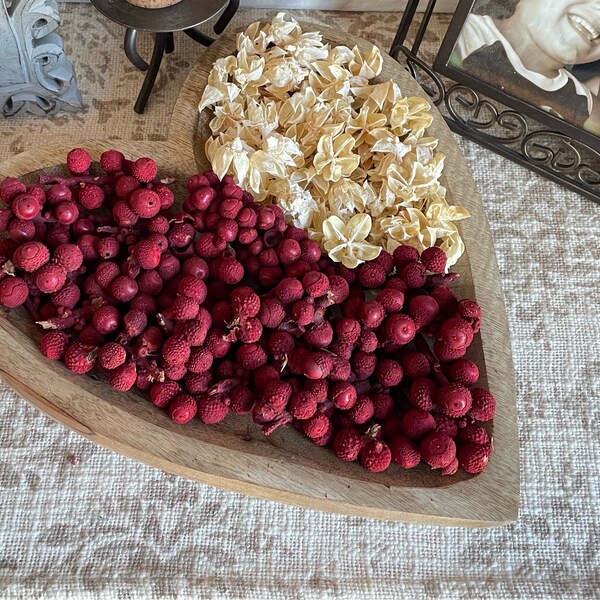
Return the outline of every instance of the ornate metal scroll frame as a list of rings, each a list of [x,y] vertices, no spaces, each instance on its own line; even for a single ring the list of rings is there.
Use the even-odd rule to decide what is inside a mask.
[[[469,86],[444,78],[419,57],[419,51],[437,0],[429,0],[411,47],[407,43],[407,35],[414,20],[419,0],[409,0],[389,54],[401,63],[401,54],[408,70],[430,97],[432,101],[440,110],[451,130],[519,164],[600,204],[600,152],[567,134],[555,131],[531,117],[525,116],[518,111],[490,98]],[[600,138],[597,146],[600,151]]]
[[[82,99],[76,84],[72,66],[65,56],[61,37],[55,32],[59,25],[60,19],[56,0],[0,0],[0,115],[7,116],[29,113],[41,116],[54,114],[62,109],[77,109],[82,107]]]

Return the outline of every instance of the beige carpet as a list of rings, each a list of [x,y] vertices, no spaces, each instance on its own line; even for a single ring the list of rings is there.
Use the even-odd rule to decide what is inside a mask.
[[[600,277],[600,220],[597,206],[471,143],[461,142],[481,193],[491,225],[507,303],[518,386],[522,497],[519,522],[500,529],[470,530],[409,525],[327,515],[253,499],[192,483],[144,466],[97,447],[49,420],[5,388],[0,387],[0,592],[2,598],[117,598],[386,599],[599,598],[600,585],[600,495],[598,423],[600,419],[600,305],[597,294]],[[0,159],[59,137],[124,137],[143,140],[164,140],[175,98],[188,70],[203,50],[180,34],[175,54],[167,59],[144,117],[131,111],[143,75],[127,63],[121,50],[122,29],[100,17],[89,5],[62,4],[63,34],[86,103],[84,111],[47,120],[28,118],[0,122]],[[399,15],[302,12],[297,17],[338,27],[389,47]],[[432,53],[447,17],[439,17],[425,48]],[[241,11],[234,26],[262,17],[265,11]]]

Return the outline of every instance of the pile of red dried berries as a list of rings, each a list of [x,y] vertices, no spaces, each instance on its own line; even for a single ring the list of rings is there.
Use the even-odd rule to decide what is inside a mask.
[[[97,367],[116,390],[148,389],[151,401],[181,424],[198,416],[203,423],[219,423],[229,412],[250,414],[266,435],[288,422],[319,446],[332,445],[334,453],[345,461],[358,461],[370,471],[384,471],[393,460],[406,469],[423,462],[445,474],[454,474],[459,466],[471,474],[486,468],[492,443],[482,423],[493,419],[496,401],[490,392],[477,386],[479,368],[464,356],[480,326],[481,310],[474,301],[457,299],[447,286],[457,276],[445,273],[446,257],[438,247],[421,253],[405,245],[351,271],[321,255],[318,245],[303,230],[287,225],[278,205],[261,206],[227,176],[221,181],[211,172],[194,175],[187,183],[188,194],[181,212],[175,212],[171,180],[157,179],[157,164],[147,157],[131,162],[115,149],[104,153],[99,161],[105,175],[90,176],[91,156],[77,148],[66,157],[70,177],[42,176],[34,186],[9,177],[0,183],[0,197],[8,207],[0,210],[0,232],[8,233],[0,241],[0,304],[12,309],[23,304],[45,331],[40,344],[44,356],[62,361],[73,373],[84,374]]]

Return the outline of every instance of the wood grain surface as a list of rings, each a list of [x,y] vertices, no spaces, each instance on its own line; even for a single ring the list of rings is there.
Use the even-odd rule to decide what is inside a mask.
[[[149,464],[204,483],[260,497],[319,510],[384,519],[464,526],[488,526],[509,523],[517,518],[519,497],[519,458],[515,388],[507,320],[491,236],[485,214],[467,166],[453,137],[434,108],[435,120],[431,129],[447,159],[445,182],[453,202],[465,205],[472,215],[461,227],[467,250],[457,266],[462,278],[454,287],[460,297],[469,296],[481,304],[485,317],[481,335],[477,336],[470,353],[480,366],[483,384],[487,383],[499,402],[493,425],[494,450],[487,471],[474,477],[461,472],[452,477],[443,477],[423,465],[407,472],[394,465],[384,474],[373,474],[356,465],[339,461],[329,450],[318,448],[293,429],[281,428],[267,439],[248,417],[229,415],[223,423],[208,427],[198,421],[179,427],[138,392],[119,393],[111,389],[101,377],[79,377],[70,373],[62,364],[44,359],[36,347],[40,334],[23,309],[0,315],[0,377],[46,414],[102,445]],[[0,165],[0,178],[10,175],[20,177],[44,169],[51,169],[63,162],[69,149],[75,145],[88,148],[96,160],[104,149],[119,147],[129,159],[148,154],[156,158],[162,174],[176,177],[183,183],[194,170],[195,158],[201,159],[201,152],[194,155],[193,147],[199,147],[197,106],[210,65],[215,58],[235,51],[234,37],[227,37],[214,44],[193,68],[175,108],[169,142],[161,144],[124,141],[74,141],[23,153]],[[425,95],[419,87],[396,62],[386,56],[383,76],[395,79],[407,94]],[[329,41],[364,46],[368,43],[328,29],[325,34]]]

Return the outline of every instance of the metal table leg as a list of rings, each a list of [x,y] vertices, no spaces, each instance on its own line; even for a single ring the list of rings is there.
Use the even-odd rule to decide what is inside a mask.
[[[173,32],[168,32],[167,35],[167,39],[166,43],[165,52],[167,54],[171,54],[174,50],[174,37]]]
[[[216,40],[193,28],[190,28],[183,30],[185,34],[187,34],[190,38],[199,43],[207,47],[211,45]]]
[[[134,111],[139,114],[143,114],[150,94],[156,79],[167,44],[168,37],[169,33],[157,33],[155,37],[155,42],[150,65],[134,107]]]
[[[125,54],[131,63],[140,70],[145,71],[148,69],[148,65],[144,59],[138,54],[136,44],[138,31],[135,29],[127,28],[125,33],[124,46]]]

